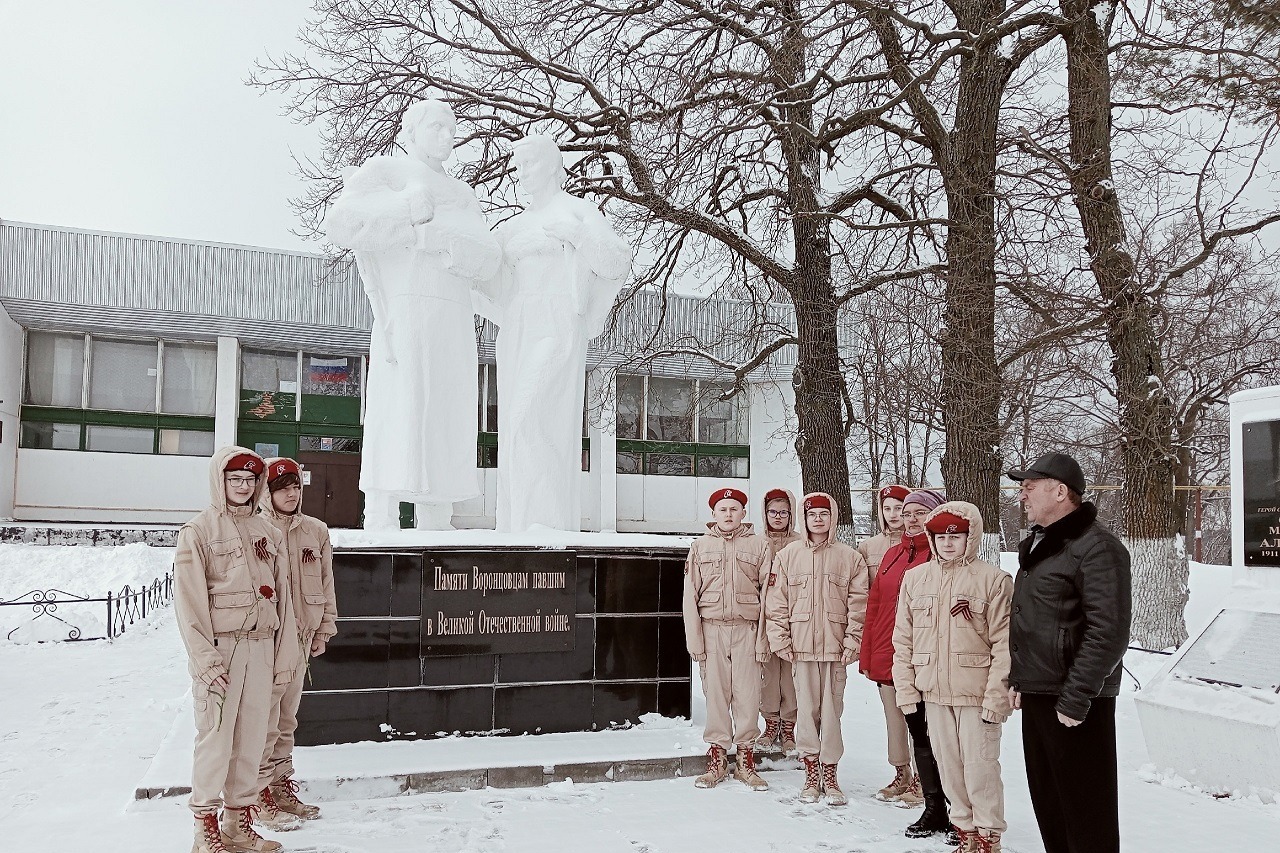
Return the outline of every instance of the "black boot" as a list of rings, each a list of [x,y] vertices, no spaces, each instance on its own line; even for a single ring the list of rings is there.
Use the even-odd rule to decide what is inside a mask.
[[[921,789],[924,799],[924,810],[917,821],[910,825],[904,832],[907,837],[916,838],[925,837],[949,831],[951,827],[948,814],[948,804],[943,791],[937,766],[932,751],[928,749],[914,749]]]

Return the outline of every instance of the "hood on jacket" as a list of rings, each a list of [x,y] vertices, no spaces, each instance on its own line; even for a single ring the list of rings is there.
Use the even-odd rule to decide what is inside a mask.
[[[765,493],[780,491],[784,493],[789,504],[791,513],[791,525],[787,532],[792,533],[801,533],[797,520],[798,512],[794,493],[788,489],[771,489]],[[766,536],[775,533],[769,528],[767,510],[768,500],[762,499],[761,516],[762,522],[761,533]],[[775,500],[780,498],[774,496]]]
[[[810,498],[818,496],[825,497],[830,502],[831,520],[831,526],[826,536],[826,540],[817,544],[828,544],[837,541],[836,531],[839,521],[838,504],[829,494],[821,492],[812,492],[805,495],[798,509],[802,518],[799,532],[806,543],[810,542],[807,527],[803,520],[804,510],[804,502]]]
[[[983,521],[977,506],[965,501],[947,501],[932,511],[926,519],[926,523],[937,515],[946,512],[968,519],[970,527],[964,555],[958,562],[959,565],[968,565],[977,559],[983,536]],[[930,547],[935,560],[943,564],[939,556],[933,533],[929,533]]]
[[[262,512],[269,515],[275,515],[276,511],[271,499],[271,493],[266,484],[267,477],[263,477],[263,488],[259,500],[258,505]],[[299,502],[294,514],[296,516],[302,514],[303,500],[305,493],[305,487],[300,475],[299,480],[300,495]],[[264,460],[268,471],[273,463],[280,461],[290,461],[296,464],[296,460],[289,459],[285,457],[271,457]]]
[[[211,458],[210,467],[210,493],[212,507],[225,514],[228,510],[224,480],[224,467],[234,457],[241,454],[247,454],[262,461],[261,457],[253,451],[243,447],[231,445],[218,449]],[[256,507],[260,505],[262,494],[266,490],[265,462],[263,462],[263,473],[258,476],[254,492],[249,501],[249,507]]]

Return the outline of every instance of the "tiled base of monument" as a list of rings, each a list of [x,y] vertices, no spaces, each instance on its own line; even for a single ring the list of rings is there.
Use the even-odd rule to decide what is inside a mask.
[[[528,538],[480,547],[448,544],[342,547],[334,553],[334,571],[341,616],[337,634],[324,655],[312,660],[299,717],[299,746],[477,734],[511,735],[600,730],[637,723],[645,713],[681,718],[690,716],[690,671],[681,617],[684,541],[646,536],[593,536],[610,544],[591,544],[592,534],[582,534],[577,547],[530,547]],[[400,534],[400,541],[414,541],[411,534]]]

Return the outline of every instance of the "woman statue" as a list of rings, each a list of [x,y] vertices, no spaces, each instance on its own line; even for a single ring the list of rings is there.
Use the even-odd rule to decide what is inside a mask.
[[[373,313],[360,486],[365,495],[365,529],[398,529],[398,503],[414,502],[417,528],[451,528],[452,504],[480,495],[476,467],[477,351],[472,299],[474,282],[491,280],[499,268],[500,250],[470,186],[446,174],[443,165],[453,152],[456,122],[450,106],[436,99],[415,102],[405,112],[396,142],[403,154],[373,157],[344,175],[344,188],[325,221],[327,235],[334,244],[352,249]]]
[[[593,204],[563,191],[565,172],[562,155],[552,138],[531,135],[515,143],[512,158],[520,191],[528,199],[525,210],[499,226],[496,233],[503,252],[503,264],[494,299],[499,311],[496,350],[498,367],[498,469],[497,528],[504,531],[524,531],[537,526],[579,531],[581,523],[580,482],[587,341],[603,331],[604,322],[631,267],[632,252]]]

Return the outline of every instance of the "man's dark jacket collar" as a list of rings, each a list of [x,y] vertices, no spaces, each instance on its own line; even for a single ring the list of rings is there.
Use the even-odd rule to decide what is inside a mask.
[[[1091,502],[1084,502],[1081,506],[1066,516],[1043,528],[1043,537],[1035,549],[1031,550],[1034,535],[1026,537],[1019,545],[1019,566],[1023,569],[1029,569],[1039,563],[1062,550],[1069,540],[1079,537],[1094,523],[1097,517],[1097,507]]]

